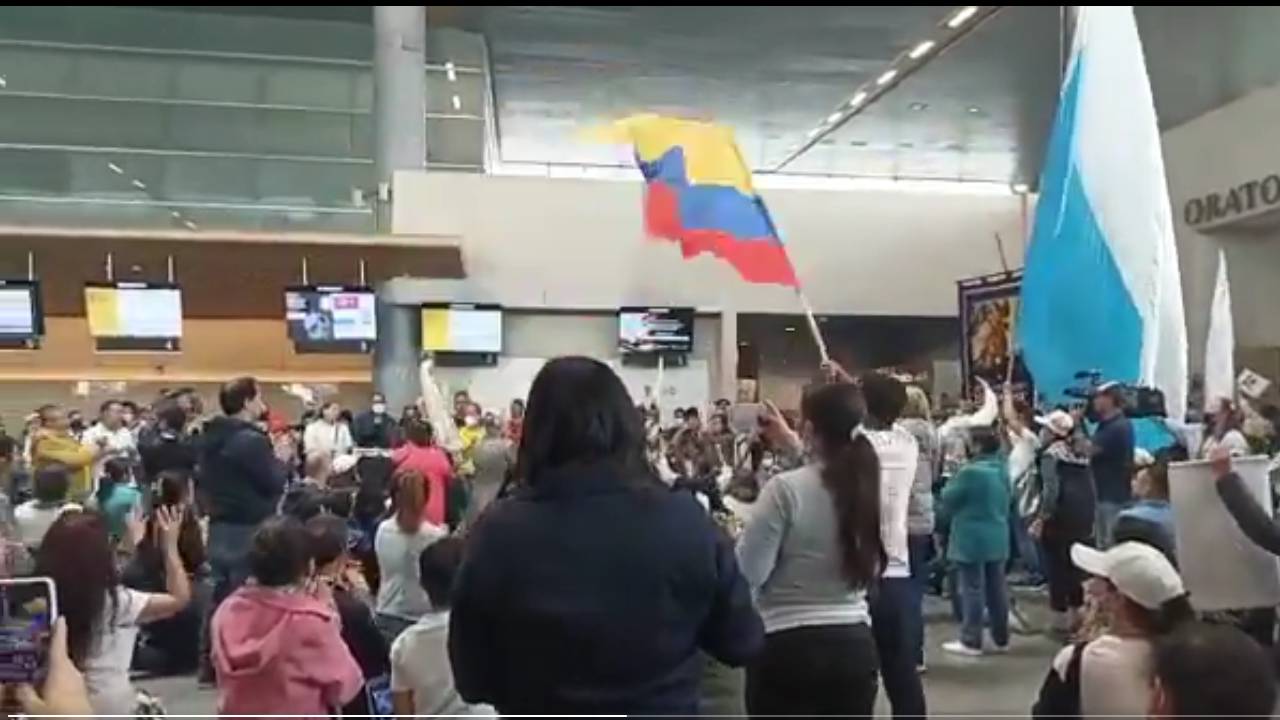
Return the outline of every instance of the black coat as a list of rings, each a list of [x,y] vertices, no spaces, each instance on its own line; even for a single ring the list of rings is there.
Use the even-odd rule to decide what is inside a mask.
[[[704,651],[730,666],[742,665],[760,649],[764,631],[728,540],[689,493],[675,493],[649,480],[627,482],[609,465],[560,469],[544,475],[489,508],[471,532],[455,587],[448,642],[456,686],[465,701],[491,703],[502,713],[556,713],[697,714]]]
[[[192,478],[197,462],[197,450],[193,438],[184,434],[174,433],[166,430],[148,433],[139,441],[139,452],[147,482],[153,482],[162,471],[179,471]]]
[[[212,522],[245,525],[255,525],[274,514],[285,487],[289,470],[275,455],[271,443],[266,434],[254,425],[233,417],[217,417],[206,424],[200,445],[197,487]]]

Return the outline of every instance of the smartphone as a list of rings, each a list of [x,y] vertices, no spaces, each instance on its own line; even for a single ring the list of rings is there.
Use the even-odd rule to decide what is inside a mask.
[[[46,577],[0,578],[0,683],[42,683],[47,672],[53,620],[57,617],[56,595],[53,579]]]
[[[740,403],[730,407],[729,418],[729,424],[732,431],[739,435],[753,433],[757,428],[765,410],[762,403]]]

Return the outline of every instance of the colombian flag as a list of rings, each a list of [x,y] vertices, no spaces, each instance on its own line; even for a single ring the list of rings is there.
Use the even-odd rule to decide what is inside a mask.
[[[637,162],[646,182],[644,209],[646,229],[653,236],[679,242],[685,259],[708,252],[730,263],[747,282],[797,287],[797,278],[778,233],[761,198],[753,188],[751,176],[729,128],[715,124],[650,115],[633,116],[613,124],[609,136],[634,143]]]

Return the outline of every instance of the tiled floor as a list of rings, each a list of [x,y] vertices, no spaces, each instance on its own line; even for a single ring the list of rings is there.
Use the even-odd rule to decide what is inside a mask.
[[[986,716],[1010,715],[1026,717],[1057,645],[1041,636],[1015,636],[1009,655],[975,659],[953,658],[942,653],[939,645],[955,636],[956,628],[947,615],[946,606],[932,598],[928,604],[928,671],[924,678],[931,717],[953,715]],[[138,684],[163,698],[170,716],[215,713],[214,691],[198,689],[192,677],[145,681]],[[1021,605],[1033,622],[1044,620],[1043,604],[1025,597]],[[888,708],[882,699],[880,711],[882,716],[888,717]]]

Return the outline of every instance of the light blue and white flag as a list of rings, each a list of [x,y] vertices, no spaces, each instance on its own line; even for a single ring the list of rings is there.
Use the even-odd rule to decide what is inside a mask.
[[[1041,180],[1040,193],[1024,275],[1018,328],[1019,344],[1037,387],[1052,402],[1058,402],[1078,371],[1099,369],[1104,377],[1163,389],[1171,418],[1184,418],[1187,398],[1187,343],[1179,268],[1155,109],[1132,7],[1085,6],[1080,8],[1071,54]]]

